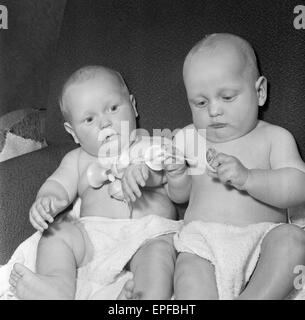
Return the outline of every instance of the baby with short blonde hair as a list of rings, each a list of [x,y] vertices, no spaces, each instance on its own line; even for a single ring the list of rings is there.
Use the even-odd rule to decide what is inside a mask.
[[[111,284],[119,277],[125,268],[129,269],[134,275],[133,281],[129,282],[121,292],[120,299],[170,299],[173,291],[173,277],[176,255],[172,240],[173,235],[180,227],[173,204],[167,197],[161,175],[156,174],[159,181],[158,187],[150,187],[150,178],[148,172],[144,172],[147,180],[139,198],[131,205],[126,202],[122,192],[121,181],[124,171],[135,153],[135,157],[151,145],[150,137],[137,137],[136,126],[136,118],[137,114],[134,97],[130,93],[121,75],[116,71],[100,66],[89,66],[77,70],[65,83],[59,105],[65,118],[65,128],[80,146],[65,155],[58,168],[46,181],[40,189],[30,211],[30,221],[35,228],[43,233],[38,246],[36,269],[36,274],[21,264],[15,265],[10,278],[12,290],[19,299],[76,299],[76,280],[89,280],[104,286]],[[80,219],[71,223],[66,221],[54,222],[54,218],[78,197],[81,197]]]
[[[285,129],[258,119],[258,108],[264,105],[267,97],[267,79],[259,74],[254,50],[246,40],[231,34],[212,34],[197,43],[187,55],[183,68],[183,76],[188,100],[193,118],[193,123],[178,131],[174,138],[174,155],[165,157],[164,166],[168,195],[174,202],[181,203],[189,201],[182,230],[174,236],[174,242],[178,255],[175,267],[174,292],[176,299],[283,299],[293,290],[294,270],[296,266],[305,264],[305,232],[300,228],[287,222],[287,209],[305,202],[305,165],[300,156],[293,136]],[[128,178],[130,188],[126,190],[127,195],[133,193],[135,181]]]

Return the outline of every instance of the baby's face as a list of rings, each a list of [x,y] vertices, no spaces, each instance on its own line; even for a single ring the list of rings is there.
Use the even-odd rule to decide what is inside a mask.
[[[190,63],[185,65],[184,74],[184,80],[188,99],[191,109],[193,117],[193,123],[197,129],[206,129],[207,139],[213,142],[223,142],[235,139],[244,135],[253,129],[257,123],[258,107],[258,100],[257,91],[255,87],[255,80],[252,79],[245,67],[244,61],[234,52],[226,51],[228,52],[204,52],[196,53],[191,59]]]
[[[78,84],[74,84],[69,87],[65,94],[65,99],[67,103],[70,119],[69,123],[72,129],[72,133],[68,130],[73,136],[76,142],[80,144],[85,151],[94,156],[115,156],[120,154],[122,150],[128,148],[132,141],[131,134],[136,128],[136,112],[133,97],[119,85],[119,83],[110,78],[98,76],[94,78]]]

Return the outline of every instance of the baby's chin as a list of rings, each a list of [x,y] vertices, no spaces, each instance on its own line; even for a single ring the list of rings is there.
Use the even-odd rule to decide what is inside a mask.
[[[121,154],[129,149],[136,139],[136,137],[131,137],[122,138],[122,136],[118,135],[116,139],[110,141],[96,146],[91,146],[89,147],[85,145],[81,145],[84,151],[91,155],[91,156],[99,158],[115,158],[120,156]]]
[[[84,151],[90,155],[97,158],[111,158],[116,157],[120,155],[120,150],[118,146],[119,145],[114,145],[110,146],[109,144],[103,144],[105,145],[96,146],[96,148],[88,148],[88,147],[83,145],[81,146]]]
[[[244,132],[236,132],[225,134],[227,133],[222,134],[222,133],[215,134],[213,133],[209,133],[207,130],[206,137],[207,141],[211,142],[212,143],[224,143],[238,139],[248,134],[251,130]]]

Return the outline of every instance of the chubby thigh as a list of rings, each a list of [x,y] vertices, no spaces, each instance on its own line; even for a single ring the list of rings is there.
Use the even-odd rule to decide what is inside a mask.
[[[177,300],[214,300],[218,299],[218,292],[216,280],[214,267],[211,262],[194,254],[185,252],[178,253],[178,255],[175,267],[174,280],[174,295]]]
[[[149,240],[141,246],[129,262],[128,267],[134,275],[134,280],[135,284],[134,293],[139,296],[140,299],[148,300],[152,299],[163,300],[171,299],[173,292],[173,284],[174,270],[176,258],[176,251],[173,244],[173,233],[170,234],[162,235]]]
[[[86,243],[83,232],[81,230],[78,224],[67,221],[57,221],[52,224],[43,234],[39,242],[38,246],[36,264],[36,270],[38,274],[58,277],[62,278],[63,282],[72,287],[75,292],[76,284],[76,271],[78,267],[86,257]]]

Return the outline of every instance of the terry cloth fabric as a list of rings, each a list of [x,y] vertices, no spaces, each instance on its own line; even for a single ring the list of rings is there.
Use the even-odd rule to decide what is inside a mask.
[[[80,223],[82,223],[91,235],[90,237],[97,250],[93,260],[87,265],[81,267],[78,271],[76,299],[105,299],[116,299],[126,281],[132,277],[132,273],[122,270],[128,260],[139,247],[147,240],[162,234],[177,232],[182,225],[182,221],[176,221],[170,220],[156,216],[148,216],[141,219],[127,220],[125,224],[118,222],[118,227],[115,232],[112,226],[112,232],[108,233],[109,237],[116,234],[117,244],[123,247],[115,249],[111,252],[103,242],[107,237],[107,231],[104,235],[101,230],[110,228],[111,223],[105,219],[105,228],[101,227],[102,222],[90,221],[92,219],[81,218]],[[41,233],[37,231],[18,246],[7,264],[0,266],[0,300],[15,300],[17,299],[10,290],[9,280],[10,274],[15,263],[20,263],[24,265],[34,272],[36,268],[36,256],[38,243],[41,237]],[[78,199],[69,215],[76,222],[79,216],[79,212],[80,200]],[[108,255],[98,249],[101,245],[107,251]],[[120,241],[118,241],[120,231],[124,232]],[[99,239],[98,229],[100,228],[101,234]],[[100,260],[105,256],[106,262]],[[102,273],[106,270],[110,270],[105,274]],[[101,263],[101,268],[98,267],[98,263]],[[118,265],[124,265],[121,269]],[[114,258],[111,257],[111,253],[113,253]],[[135,232],[140,232],[139,236]],[[112,243],[109,239],[107,243]],[[99,276],[95,276],[95,271]],[[125,251],[129,250],[128,255]],[[115,264],[112,268],[111,263]],[[114,247],[115,241],[112,244]]]
[[[125,276],[124,267],[136,252],[145,242],[162,235],[178,232],[182,225],[182,221],[175,221],[154,215],[150,215],[139,219],[113,219],[101,217],[83,217],[78,221],[84,226],[93,248],[93,256],[87,264],[78,268],[78,272],[77,279],[83,282],[88,281],[98,284],[103,288],[111,285]],[[76,299],[83,299],[85,290],[83,286],[79,286],[76,295]]]
[[[209,223],[201,221],[193,221],[182,228],[182,230],[174,236],[174,243],[178,252],[185,252],[195,254],[211,262],[214,267],[219,299],[224,299],[228,300],[236,298],[242,291],[249,280],[256,266],[260,253],[262,242],[267,233],[281,224],[269,223],[262,223],[254,224],[244,227],[240,227],[226,224],[214,223]],[[292,299],[299,299],[301,295],[293,295]],[[304,293],[298,292],[304,296]]]

